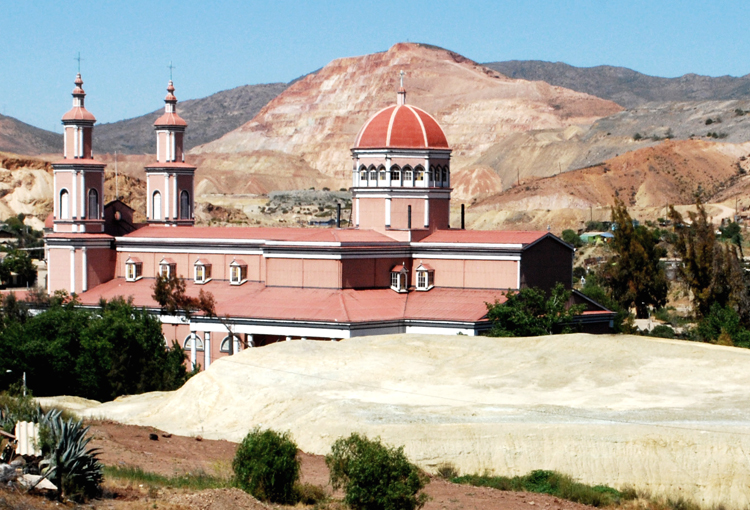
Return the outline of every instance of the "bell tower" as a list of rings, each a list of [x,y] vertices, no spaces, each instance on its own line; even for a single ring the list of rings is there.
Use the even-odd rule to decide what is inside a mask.
[[[64,129],[64,144],[63,159],[52,164],[55,190],[53,218],[54,232],[100,233],[104,231],[103,212],[104,172],[105,165],[93,158],[92,142],[93,128],[96,119],[84,106],[85,93],[82,88],[83,82],[80,72],[76,76],[73,94],[73,107],[61,118]]]
[[[176,112],[177,99],[174,94],[175,88],[170,78],[165,99],[165,113],[154,122],[156,138],[156,162],[145,167],[147,184],[147,221],[151,224],[161,224],[165,226],[192,226],[194,222],[194,179],[195,167],[185,163],[183,144],[187,124]]]

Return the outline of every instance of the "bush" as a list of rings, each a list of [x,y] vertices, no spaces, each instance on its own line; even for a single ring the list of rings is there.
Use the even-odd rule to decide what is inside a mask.
[[[654,327],[650,332],[650,336],[670,339],[675,338],[675,332],[671,327],[666,325],[661,324]]]
[[[455,478],[453,482],[477,486],[489,487],[506,491],[522,491],[549,494],[563,499],[597,507],[604,507],[619,503],[624,500],[635,498],[635,494],[631,492],[620,492],[613,488],[605,486],[592,486],[576,482],[569,476],[554,471],[536,470],[526,475],[513,477],[469,475]]]
[[[562,232],[562,239],[567,243],[575,247],[579,247],[583,244],[581,239],[579,235],[575,231],[571,229],[567,229]]]
[[[238,448],[232,464],[236,484],[242,489],[260,500],[277,503],[294,504],[296,497],[295,484],[299,477],[299,461],[297,457],[298,448],[288,432],[280,433],[269,429],[265,430],[255,427],[244,439]]]
[[[330,480],[334,489],[344,488],[345,494],[344,502],[355,510],[411,510],[420,508],[427,502],[427,496],[423,493],[419,494],[429,480],[416,466],[410,463],[403,452],[403,447],[395,448],[383,445],[379,438],[371,440],[354,432],[350,437],[338,439],[333,445],[330,454],[326,456],[326,463],[330,470]]]

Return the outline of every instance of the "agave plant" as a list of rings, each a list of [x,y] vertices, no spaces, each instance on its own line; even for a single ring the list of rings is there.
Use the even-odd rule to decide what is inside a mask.
[[[59,411],[53,410],[43,416],[40,424],[42,428],[48,431],[51,450],[45,460],[40,463],[46,467],[46,475],[58,488],[61,497],[68,497],[79,500],[98,496],[101,491],[100,487],[103,477],[101,464],[98,459],[99,449],[94,448],[86,449],[92,437],[87,437],[88,427],[84,427],[81,421],[63,420]]]

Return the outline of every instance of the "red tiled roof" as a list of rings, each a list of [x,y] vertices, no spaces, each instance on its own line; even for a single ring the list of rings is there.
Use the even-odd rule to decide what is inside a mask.
[[[393,105],[382,110],[369,119],[361,129],[355,141],[355,148],[431,148],[450,149],[444,132],[435,119],[427,113],[420,109],[410,105]]]
[[[187,124],[177,113],[173,113],[165,113],[161,116],[155,121],[154,126],[187,126]]]
[[[81,106],[82,107],[74,107],[62,116],[62,121],[81,120],[95,122],[96,118],[86,108]]]
[[[111,240],[115,238],[107,234],[99,233],[85,233],[60,232],[56,233],[52,233],[45,235],[45,238],[56,239],[102,239]]]
[[[83,166],[87,165],[96,166],[106,166],[106,164],[102,162],[95,159],[81,158],[75,158],[73,159],[64,159],[53,162],[52,165],[72,165]]]
[[[428,236],[420,241],[422,243],[466,243],[489,244],[530,244],[540,239],[549,233],[545,231],[490,231],[453,229],[451,230],[438,230]]]
[[[239,286],[223,281],[213,281],[203,285],[197,285],[187,279],[186,286],[188,294],[197,296],[199,289],[212,293],[217,303],[217,313],[223,316],[262,319],[322,322],[367,322],[405,319],[432,320],[479,321],[488,313],[484,302],[505,301],[504,291],[434,288],[427,292],[397,293],[390,289],[336,289],[268,287],[260,283],[249,282]],[[136,306],[159,307],[152,297],[153,279],[142,279],[135,282],[127,282],[121,278],[117,278],[79,295],[81,303],[95,306],[101,298],[110,299],[117,296],[132,296]]]
[[[126,238],[217,239],[235,239],[285,242],[318,242],[341,243],[397,243],[394,239],[371,230],[347,229],[330,229],[283,227],[195,227],[187,226],[169,227],[154,225],[150,225],[128,234]]]

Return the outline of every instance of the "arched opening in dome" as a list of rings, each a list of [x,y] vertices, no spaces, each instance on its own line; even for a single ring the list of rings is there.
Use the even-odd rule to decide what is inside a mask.
[[[415,185],[420,186],[424,186],[425,175],[424,167],[420,165],[419,165],[415,168],[414,172],[415,176]]]
[[[391,181],[392,185],[399,186],[401,186],[401,171],[399,166],[397,165],[392,165],[390,170],[391,176]]]
[[[403,185],[409,187],[413,187],[414,185],[413,174],[412,168],[408,165],[407,165],[403,167]]]

